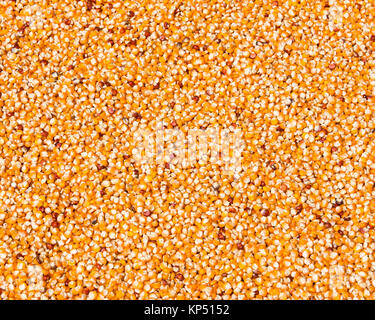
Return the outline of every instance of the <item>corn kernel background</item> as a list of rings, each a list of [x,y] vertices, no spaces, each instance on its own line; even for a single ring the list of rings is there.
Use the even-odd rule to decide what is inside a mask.
[[[9,1],[0,0],[0,299],[374,299],[375,199],[375,90],[375,1],[316,1],[156,0],[140,1],[72,0]],[[140,130],[177,129],[183,132],[193,129],[205,130],[212,127],[242,131],[245,147],[241,154],[241,171],[238,175],[224,173],[220,163],[201,161],[182,168],[170,154],[163,164],[144,164],[134,159],[135,133]]]

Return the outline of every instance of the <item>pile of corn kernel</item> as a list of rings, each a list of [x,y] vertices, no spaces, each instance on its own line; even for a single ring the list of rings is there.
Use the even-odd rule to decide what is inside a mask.
[[[375,89],[375,2],[362,0],[313,1],[303,0],[268,1],[252,0],[125,0],[0,0],[0,299],[375,299]],[[165,129],[189,130],[216,127],[243,132],[244,147],[241,153],[241,172],[223,173],[221,162],[199,161],[187,167],[176,164],[170,156],[164,164],[147,165],[134,159],[135,133],[141,129],[155,130],[161,123]]]

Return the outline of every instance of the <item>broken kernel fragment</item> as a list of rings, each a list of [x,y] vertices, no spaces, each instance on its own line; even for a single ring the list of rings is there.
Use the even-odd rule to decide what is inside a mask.
[[[177,272],[176,277],[179,281],[183,281],[185,279],[182,273],[178,273]]]
[[[237,243],[237,249],[242,250],[244,249],[244,245],[241,243]]]
[[[375,39],[372,23],[375,10],[375,1],[260,1],[194,0],[180,1],[158,0],[135,1],[127,0],[37,1],[22,0],[1,6],[0,95],[0,299],[151,299],[234,299],[375,299],[373,268],[375,261],[375,183],[374,61]]]
[[[221,240],[225,240],[226,238],[224,233],[223,232],[219,232],[218,235],[218,239]]]
[[[149,210],[144,210],[143,214],[145,217],[149,217],[151,215],[151,211]]]
[[[329,67],[330,70],[334,70],[336,68],[336,64],[334,63],[330,63],[328,67]]]
[[[52,221],[51,226],[54,228],[58,228],[59,227],[59,223],[56,221]]]

